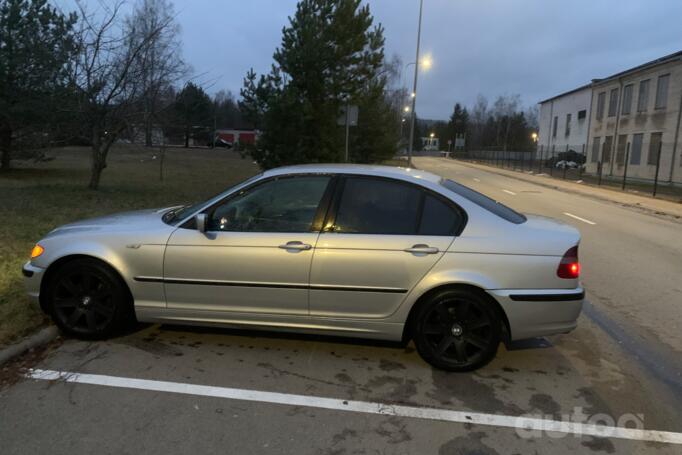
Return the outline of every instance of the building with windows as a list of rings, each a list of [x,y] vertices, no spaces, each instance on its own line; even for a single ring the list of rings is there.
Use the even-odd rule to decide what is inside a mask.
[[[592,84],[592,98],[588,157],[586,171],[597,174],[601,162],[603,177],[621,177],[627,171],[628,179],[654,180],[660,155],[659,181],[682,183],[680,123],[682,112],[682,52],[677,52],[602,79],[594,80]]]
[[[537,140],[539,156],[546,158],[571,149],[581,154],[588,137],[591,99],[592,95],[591,84],[588,84],[540,102],[538,142]]]

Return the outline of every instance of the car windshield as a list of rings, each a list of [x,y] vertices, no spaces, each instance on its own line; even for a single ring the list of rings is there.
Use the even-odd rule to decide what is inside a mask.
[[[170,210],[163,215],[162,220],[168,224],[174,224],[183,220],[193,213],[205,206],[222,197],[227,192],[239,186],[245,185],[260,178],[263,173],[259,173],[230,187],[207,200],[196,203],[195,204],[178,206]]]
[[[448,179],[441,179],[440,184],[449,190],[463,197],[490,212],[514,224],[523,224],[527,219],[523,214],[517,212],[501,203],[494,200],[472,189]]]

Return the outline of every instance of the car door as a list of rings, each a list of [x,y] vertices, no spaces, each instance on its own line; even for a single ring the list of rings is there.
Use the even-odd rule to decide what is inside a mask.
[[[406,295],[435,264],[448,248],[465,219],[464,213],[445,198],[408,182],[378,177],[346,176],[341,178],[330,215],[318,240],[311,268],[310,316],[342,318],[384,318],[395,312]]]
[[[199,232],[191,222],[175,231],[168,241],[164,262],[164,280],[168,308],[245,313],[255,313],[308,315],[308,281],[312,255],[326,209],[331,193],[326,194],[332,178],[327,175],[296,175],[279,177],[257,182],[207,209],[207,232]]]

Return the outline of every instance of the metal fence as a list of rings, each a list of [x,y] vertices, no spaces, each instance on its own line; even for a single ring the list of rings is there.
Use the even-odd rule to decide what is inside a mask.
[[[665,196],[674,200],[682,201],[682,163],[673,159],[673,144],[662,142],[644,145],[620,141],[616,144],[607,142],[588,148],[587,144],[571,144],[549,147],[540,145],[534,151],[521,151],[493,149],[472,150],[453,154],[453,158],[482,163],[501,168],[583,182],[602,186],[631,190]]]

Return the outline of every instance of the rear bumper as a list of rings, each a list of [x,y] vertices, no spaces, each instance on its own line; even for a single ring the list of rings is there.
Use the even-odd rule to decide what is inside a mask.
[[[41,282],[45,269],[32,265],[29,260],[22,268],[22,273],[24,277],[24,281],[25,287],[30,298],[37,302],[39,301],[39,298]]]
[[[528,290],[492,290],[488,291],[500,304],[505,312],[509,322],[512,340],[517,340],[569,332],[577,327],[577,320],[581,312],[585,294],[582,288],[562,290],[540,290],[536,289]]]

